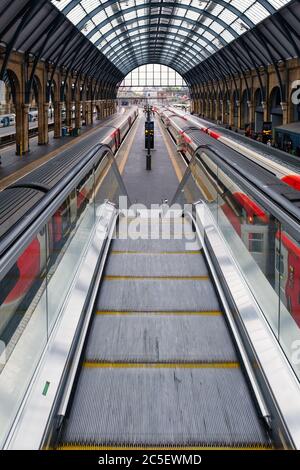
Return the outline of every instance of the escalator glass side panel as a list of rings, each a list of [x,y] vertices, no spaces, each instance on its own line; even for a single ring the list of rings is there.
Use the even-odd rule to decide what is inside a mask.
[[[20,255],[16,256],[12,246],[11,259],[15,261],[8,271],[3,270],[0,274],[0,420],[2,424],[0,431],[0,447],[4,444],[32,379],[57,320],[63,312],[65,301],[77,275],[97,222],[103,216],[106,201],[110,199],[118,204],[118,198],[125,195],[116,174],[112,157],[107,153],[101,160],[97,153],[95,157],[95,165],[81,180],[76,183],[64,201],[58,205],[49,217],[45,217],[44,225],[28,244]]]
[[[300,243],[289,233],[289,229],[278,220],[273,214],[254,198],[242,184],[238,184],[211,160],[203,149],[192,162],[189,175],[184,186],[174,202],[183,206],[201,200],[205,201],[210,211],[245,279],[296,374],[300,379],[300,247]]]

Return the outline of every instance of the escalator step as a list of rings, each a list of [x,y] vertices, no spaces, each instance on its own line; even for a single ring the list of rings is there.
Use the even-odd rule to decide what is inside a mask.
[[[105,368],[83,367],[78,383],[68,421],[62,437],[62,445],[121,446],[175,446],[258,447],[268,445],[268,440],[259,421],[242,372],[239,368],[209,368],[187,368],[172,366],[168,368],[121,367]]]
[[[223,315],[214,311],[215,315],[189,315],[173,316],[162,314],[144,314],[136,313],[128,315],[95,315],[91,329],[85,355],[85,361],[132,362],[191,362],[195,361],[208,362],[235,362],[237,358]]]
[[[178,276],[179,272],[181,277],[188,276],[203,276],[208,274],[206,265],[203,256],[196,252],[197,254],[193,256],[189,254],[151,254],[147,253],[127,254],[122,253],[118,254],[110,254],[106,268],[106,275],[132,276],[137,275],[147,275],[147,277],[156,276]]]
[[[135,239],[126,238],[122,239],[119,238],[112,241],[112,250],[121,251],[128,251],[157,252],[169,252],[188,251],[192,250],[193,251],[199,249],[199,244],[194,238],[191,242],[184,239],[143,239],[139,238]]]
[[[104,280],[100,289],[100,294],[96,303],[96,310],[121,311],[208,311],[220,310],[219,303],[213,285],[209,279],[202,280],[184,279],[126,279]]]

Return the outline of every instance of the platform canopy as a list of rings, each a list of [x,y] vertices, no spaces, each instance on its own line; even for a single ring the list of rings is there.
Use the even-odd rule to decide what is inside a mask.
[[[147,63],[161,63],[172,67],[183,75],[245,33],[289,3],[289,0],[218,0],[212,1],[202,0],[149,0],[52,0],[53,4],[125,75],[134,68]]]

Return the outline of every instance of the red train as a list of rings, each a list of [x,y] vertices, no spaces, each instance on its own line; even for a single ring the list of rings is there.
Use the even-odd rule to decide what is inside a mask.
[[[251,255],[264,274],[269,278],[270,271],[274,274],[274,288],[279,294],[282,302],[292,315],[298,326],[300,326],[300,248],[299,243],[294,240],[284,231],[277,232],[275,243],[275,254],[274,248],[270,246],[270,238],[275,237],[270,232],[270,226],[269,215],[251,198],[226,175],[209,157],[202,149],[201,157],[198,161],[199,165],[194,169],[194,178],[206,200],[210,202],[216,202],[237,234],[241,239]],[[157,111],[177,145],[177,149],[185,155],[188,161],[193,156],[195,151],[203,140],[198,138],[202,131],[207,132],[212,137],[220,141],[219,136],[212,130],[191,127],[188,123],[188,116],[182,116],[170,109]],[[292,175],[276,174],[287,184],[299,191],[298,183],[300,179],[300,175]]]
[[[100,161],[96,167],[86,175],[51,218],[47,225],[31,242],[8,273],[0,282],[0,337],[2,336],[11,320],[18,321],[16,315],[21,319],[23,314],[36,292],[46,272],[54,261],[61,248],[76,225],[80,223],[81,218],[88,204],[93,201],[94,192],[93,188],[100,185],[104,170],[103,161]],[[115,154],[137,116],[137,109],[132,109],[129,113],[122,116],[116,128],[108,127],[101,128],[100,142],[109,146]]]
[[[251,148],[251,145],[255,143],[250,140],[244,142],[241,137],[227,131],[223,128],[201,118],[195,117],[171,107],[158,110],[158,112],[161,118],[167,125],[174,126],[174,122],[170,122],[171,116],[179,117],[191,126],[194,126],[214,139],[237,152],[245,156],[277,176],[279,179],[295,189],[299,191],[300,189],[300,176],[299,172],[293,171],[289,166],[284,163],[280,164],[278,160],[273,158],[272,152],[276,154],[276,149],[268,149],[265,145],[262,149],[256,148]],[[287,160],[288,156],[285,156],[285,160]]]
[[[286,307],[293,315],[293,317],[299,327],[300,327],[300,247],[298,243],[284,231],[278,231],[276,234],[276,259],[275,263],[276,273],[276,289],[280,294],[281,300]]]

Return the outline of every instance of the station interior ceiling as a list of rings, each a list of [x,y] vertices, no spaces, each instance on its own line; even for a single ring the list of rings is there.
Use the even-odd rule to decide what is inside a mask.
[[[182,75],[188,85],[229,78],[234,74],[280,62],[300,55],[300,5],[298,0],[219,0],[215,1],[183,0],[168,1],[122,0],[2,0],[2,13],[0,23],[0,44],[9,52],[15,50],[31,54],[37,59],[56,66],[87,74],[96,79],[102,78],[116,88],[128,73],[140,65],[154,63],[170,66]]]

